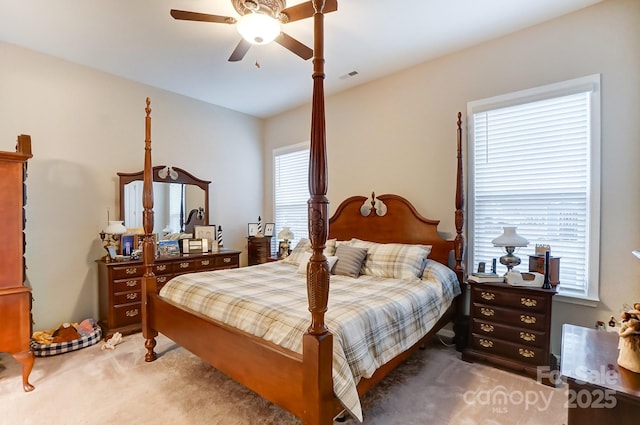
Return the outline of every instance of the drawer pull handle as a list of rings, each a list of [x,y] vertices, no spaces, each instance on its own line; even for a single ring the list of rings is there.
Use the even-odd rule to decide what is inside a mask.
[[[165,276],[159,276],[161,277],[157,277],[157,282],[159,283],[163,283],[167,281],[167,277]]]
[[[536,355],[535,354],[533,351],[526,349],[519,348],[519,354],[524,357],[531,358],[532,358]]]
[[[223,260],[224,263],[230,263],[232,259],[229,257],[225,257]]]
[[[127,310],[125,313],[126,316],[129,317],[134,317],[138,315],[139,314],[139,310],[136,308],[137,309]]]
[[[535,342],[536,338],[537,337],[533,334],[525,332],[520,332],[520,338],[526,341],[531,342]]]
[[[537,302],[538,301],[527,298],[521,298],[521,304],[528,307],[535,307],[537,306]]]
[[[483,308],[480,309],[481,314],[489,317],[494,316],[495,312],[493,309],[483,307]]]
[[[482,323],[480,325],[481,330],[489,333],[494,331],[494,326]]]
[[[488,348],[492,348],[493,346],[493,341],[488,340],[484,339],[479,339],[479,344],[483,347]]]
[[[125,273],[129,275],[132,275],[137,273],[137,268],[133,267],[135,268],[127,268],[125,269]]]
[[[201,265],[206,266],[208,266],[210,264],[210,260],[202,260],[201,263]]]
[[[158,271],[165,271],[167,267],[167,265],[163,265],[165,264],[161,265],[158,265],[157,268]]]
[[[495,294],[490,292],[482,292],[481,294],[481,298],[485,299],[483,300],[488,300],[490,301],[495,299]]]
[[[132,287],[136,286],[137,282],[136,280],[128,280],[130,281],[126,281],[126,286],[131,287]]]
[[[126,298],[129,300],[133,300],[137,299],[137,293],[133,292],[135,293],[128,293],[126,294]]]
[[[189,267],[189,263],[185,262],[179,264],[180,268],[187,268]]]
[[[520,318],[521,322],[523,322],[529,324],[535,324],[536,322],[536,318],[531,316],[525,315],[521,315]]]

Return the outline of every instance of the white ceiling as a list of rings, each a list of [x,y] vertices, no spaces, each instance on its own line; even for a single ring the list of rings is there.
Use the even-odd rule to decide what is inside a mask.
[[[230,0],[0,0],[0,40],[153,86],[259,117],[267,117],[310,101],[312,88],[312,62],[303,60],[276,43],[263,46],[252,46],[242,62],[231,63],[226,61],[241,37],[232,25],[174,20],[169,14],[170,8],[237,17]],[[600,0],[338,0],[338,11],[325,15],[325,91],[329,94],[375,79],[396,71],[553,18],[596,3]],[[282,30],[308,46],[313,47],[313,19],[306,19],[284,25]],[[351,71],[358,71],[357,77],[344,78]],[[302,0],[290,0],[286,6],[298,4]]]

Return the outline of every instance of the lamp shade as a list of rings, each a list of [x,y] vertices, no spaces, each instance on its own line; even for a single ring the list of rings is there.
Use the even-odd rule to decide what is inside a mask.
[[[529,241],[516,233],[516,226],[507,226],[503,228],[503,234],[496,238],[492,240],[492,244],[497,247],[524,247],[528,245]]]
[[[278,238],[284,240],[291,240],[294,238],[294,234],[291,231],[289,227],[283,227],[283,228],[278,234]]]
[[[124,234],[127,230],[125,226],[123,225],[123,221],[109,221],[109,223],[107,227],[104,231],[104,233],[109,234]]]
[[[632,253],[635,257],[640,259],[640,251],[638,250],[633,250]]]
[[[263,13],[248,13],[240,17],[236,25],[236,29],[244,39],[251,43],[260,45],[269,43],[275,39],[280,33],[280,25],[277,20]]]

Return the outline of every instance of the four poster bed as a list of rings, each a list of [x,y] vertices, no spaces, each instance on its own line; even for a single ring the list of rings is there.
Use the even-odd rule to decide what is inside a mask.
[[[303,424],[328,424],[344,409],[362,421],[359,397],[408,357],[440,329],[463,312],[461,292],[463,242],[461,132],[461,121],[458,113],[458,149],[455,222],[457,235],[454,240],[445,240],[438,234],[438,221],[424,219],[407,200],[397,195],[354,196],[341,203],[332,218],[328,220],[327,179],[323,91],[323,29],[322,0],[314,0],[314,82],[309,176],[309,248],[299,243],[288,260],[232,270],[188,274],[171,279],[158,294],[154,273],[152,168],[150,129],[150,102],[147,98],[143,206],[144,240],[143,315],[142,319],[147,361],[156,360],[155,339],[159,331],[230,377],[300,418]],[[326,255],[337,264],[350,264],[351,254],[366,252],[354,275],[340,273],[331,276],[331,299],[329,295],[330,268]],[[352,328],[367,328],[390,317],[391,321],[363,336]],[[374,270],[374,257],[381,261],[382,269]]]

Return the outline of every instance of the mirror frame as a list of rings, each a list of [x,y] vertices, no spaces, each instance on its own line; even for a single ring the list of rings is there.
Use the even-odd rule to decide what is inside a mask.
[[[205,225],[209,225],[209,189],[210,181],[199,179],[183,169],[171,166],[172,169],[178,173],[177,179],[171,179],[168,174],[166,178],[159,177],[159,171],[167,167],[164,165],[159,165],[152,168],[153,182],[174,183],[178,183],[195,185],[203,189],[205,197],[204,205],[205,211],[204,215]],[[144,181],[143,171],[133,173],[116,172],[119,178],[119,187],[120,217],[125,217],[124,210],[124,191],[125,185],[134,181]]]

